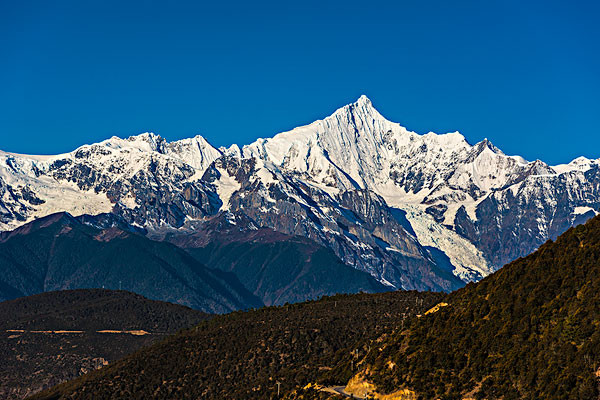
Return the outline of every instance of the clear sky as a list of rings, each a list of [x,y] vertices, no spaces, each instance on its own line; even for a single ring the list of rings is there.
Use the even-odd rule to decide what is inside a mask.
[[[44,154],[63,152],[116,135],[124,137],[149,130],[171,140],[201,134],[215,145],[243,144],[319,119],[366,93],[384,116],[420,133],[461,131],[472,144],[486,137],[508,154],[519,154],[528,159],[540,158],[551,163],[566,162],[579,155],[600,158],[600,8],[597,1],[365,1],[216,1],[145,1],[0,1],[0,150]]]

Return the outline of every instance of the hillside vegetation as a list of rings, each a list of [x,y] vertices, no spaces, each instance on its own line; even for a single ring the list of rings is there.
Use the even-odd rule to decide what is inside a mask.
[[[37,399],[74,398],[191,398],[214,399],[274,399],[279,381],[283,395],[290,399],[313,399],[340,398],[314,389],[346,383],[346,391],[361,396],[395,400],[436,399],[572,399],[591,400],[599,398],[600,352],[600,216],[586,224],[570,229],[554,242],[548,241],[530,256],[516,260],[482,281],[447,295],[411,292],[399,292],[370,295],[341,296],[289,306],[275,307],[217,317],[167,339],[109,366],[40,394]]]
[[[50,292],[0,303],[0,399],[19,399],[72,378],[116,360],[138,349],[181,329],[190,327],[209,317],[209,315],[183,306],[147,299],[139,295],[128,292],[96,289]],[[136,335],[128,333],[102,333],[97,331],[131,331],[146,334]]]
[[[204,399],[269,399],[276,395],[279,381],[282,395],[299,386],[304,386],[345,359],[353,345],[377,336],[400,325],[404,319],[431,307],[446,295],[438,293],[391,292],[378,294],[340,295],[308,302],[218,316],[99,370],[35,396],[36,399],[76,398],[81,399],[146,399],[150,398],[169,399],[175,398]]]
[[[361,370],[350,383],[365,382],[373,384],[377,393],[393,393],[401,389],[410,389],[415,398],[430,399],[577,399],[586,400],[599,399],[600,354],[600,218],[595,218],[586,224],[570,229],[554,242],[549,241],[530,256],[514,261],[484,280],[453,293],[445,301],[448,305],[412,321],[406,328],[387,338],[361,361]]]

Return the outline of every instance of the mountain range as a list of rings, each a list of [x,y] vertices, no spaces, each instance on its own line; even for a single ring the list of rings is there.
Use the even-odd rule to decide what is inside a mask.
[[[75,216],[114,214],[132,230],[137,229],[152,240],[191,244],[185,236],[199,237],[198,231],[212,237],[223,231],[242,238],[266,228],[289,237],[302,237],[333,252],[345,265],[367,273],[391,289],[454,290],[488,275],[506,263],[526,255],[571,227],[587,220],[600,210],[599,161],[580,157],[568,164],[551,166],[539,160],[527,161],[519,156],[507,156],[486,139],[471,146],[459,132],[418,134],[384,118],[365,95],[324,119],[241,147],[215,148],[200,136],[171,143],[150,132],[124,139],[115,137],[59,155],[37,156],[0,152],[0,229],[8,231],[40,217],[63,211]]]

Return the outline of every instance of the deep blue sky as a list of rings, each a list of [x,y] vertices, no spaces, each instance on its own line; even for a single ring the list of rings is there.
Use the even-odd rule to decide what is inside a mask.
[[[323,117],[366,93],[384,116],[418,132],[459,130],[473,143],[487,137],[507,153],[555,163],[565,162],[579,155],[600,158],[600,8],[598,2],[556,1],[440,1],[246,2],[209,2],[61,1],[25,2],[0,0],[0,150],[44,154],[61,152],[115,135],[127,136],[151,130],[171,140],[202,133],[214,145],[244,144]]]

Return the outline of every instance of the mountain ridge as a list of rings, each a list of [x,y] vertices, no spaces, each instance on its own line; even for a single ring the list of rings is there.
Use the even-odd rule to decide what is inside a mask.
[[[339,293],[382,292],[391,290],[372,277],[345,264],[330,250],[307,238],[287,235],[265,228],[248,232],[240,232],[230,227],[214,232],[208,230],[182,234],[173,233],[162,241],[154,241],[145,236],[146,232],[127,224],[123,219],[111,214],[75,217],[63,212],[37,219],[9,232],[0,232],[0,301],[55,290],[90,288],[128,289],[155,299],[168,301],[215,313],[308,300]]]
[[[417,398],[538,399],[594,399],[600,394],[600,335],[598,329],[598,289],[600,285],[598,261],[600,254],[600,217],[595,217],[585,224],[569,229],[554,241],[549,240],[531,255],[514,261],[480,282],[469,285],[447,296],[441,306],[432,309],[406,327],[380,341],[380,351],[369,352],[360,362],[362,366],[349,383],[353,390],[369,387],[381,394],[407,389]]]
[[[117,227],[101,229],[84,224],[67,213],[58,213],[36,220],[18,228],[16,232],[2,233],[0,240],[0,299],[4,300],[56,290],[110,287],[117,289],[122,287],[152,298],[178,303],[208,312],[225,312],[263,305],[261,301],[246,290],[233,274],[213,270],[200,263],[180,248],[165,242],[155,242],[135,232],[122,230]]]

